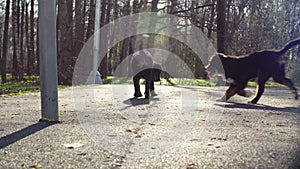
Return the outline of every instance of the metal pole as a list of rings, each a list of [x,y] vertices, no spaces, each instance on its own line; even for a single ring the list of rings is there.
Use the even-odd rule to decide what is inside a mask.
[[[58,113],[58,93],[57,88],[58,84],[57,79],[57,55],[56,32],[56,0],[38,0],[38,7],[39,25],[38,23],[39,31],[39,45],[40,51],[39,55],[40,59],[40,72],[41,104],[41,109],[42,111],[41,116],[41,121],[55,122],[59,122]]]
[[[94,35],[93,54],[93,67],[91,72],[88,78],[87,83],[90,84],[102,84],[102,80],[101,79],[100,74],[97,69],[98,69],[99,46],[100,44],[100,31],[98,31],[100,28],[101,9],[101,0],[96,0],[95,15]]]

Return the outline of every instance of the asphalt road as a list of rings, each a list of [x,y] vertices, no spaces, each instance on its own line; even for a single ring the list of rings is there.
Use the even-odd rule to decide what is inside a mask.
[[[39,122],[40,116],[40,100],[39,93],[33,93],[16,96],[0,96],[0,168],[125,168],[187,168],[191,169],[202,168],[300,168],[300,100],[294,100],[292,95],[286,88],[267,88],[258,105],[247,104],[248,98],[234,96],[228,103],[215,101],[222,96],[227,88],[221,87],[180,87],[160,86],[156,87],[157,96],[151,97],[150,101],[142,99],[130,99],[133,94],[133,85],[103,85],[101,86],[84,86],[66,89],[59,91],[59,106],[60,124],[50,124]],[[250,88],[251,92],[255,92],[255,88]]]

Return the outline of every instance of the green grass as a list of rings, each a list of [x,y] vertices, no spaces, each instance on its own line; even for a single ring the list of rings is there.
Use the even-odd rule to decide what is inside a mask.
[[[178,78],[169,78],[168,80],[164,78],[161,78],[161,82],[156,82],[157,85],[176,86],[176,85],[189,86],[204,86],[208,87],[215,86],[216,83],[213,81],[208,80],[204,79],[196,79]],[[107,79],[103,79],[103,83],[106,84],[133,84],[132,79],[133,78],[124,77],[120,77],[108,76]],[[266,86],[269,87],[281,87],[283,86],[270,80],[266,82]],[[256,82],[250,82],[252,81],[248,82],[248,87],[256,87]],[[143,84],[146,82],[143,80],[141,80],[141,84]]]
[[[8,74],[7,77],[7,83],[3,84],[0,85],[0,95],[15,95],[22,94],[28,92],[37,92],[39,89],[39,77],[37,76],[24,76],[24,80],[20,81],[17,81],[13,79],[11,74]]]
[[[280,87],[284,86],[273,81],[270,80],[266,82],[265,86],[270,87]],[[248,82],[248,87],[256,87],[257,83],[255,82]]]
[[[15,80],[13,79],[11,74],[7,74],[7,83],[3,84],[0,85],[0,95],[18,95],[30,92],[39,92],[40,90],[40,85],[39,87],[40,81],[39,76],[24,76],[24,79],[20,81]],[[70,86],[65,86],[59,85],[58,88],[61,89],[67,88]],[[0,79],[1,81],[1,76]]]
[[[13,80],[11,74],[7,74],[7,83],[3,84],[0,85],[0,95],[17,95],[26,93],[31,92],[38,92],[40,91],[39,80],[40,82],[39,76],[24,76],[24,80],[20,81],[17,81]],[[205,86],[209,87],[211,86],[215,86],[215,82],[203,79],[198,79],[176,78],[169,78],[168,80],[164,78],[161,78],[161,80],[162,81],[154,83],[157,85],[174,86],[178,85],[183,86]],[[133,84],[132,78],[124,77],[119,77],[109,76],[105,79],[103,79],[103,83],[106,84]],[[279,84],[272,81],[267,81],[266,86],[270,87],[274,87],[283,86]],[[256,82],[248,82],[248,86],[250,87],[254,87],[256,86]],[[65,86],[59,85],[57,88],[62,89],[70,87],[71,86]],[[140,81],[143,85],[146,82],[143,80]],[[299,87],[299,83],[297,86]],[[1,76],[0,79],[1,81]]]

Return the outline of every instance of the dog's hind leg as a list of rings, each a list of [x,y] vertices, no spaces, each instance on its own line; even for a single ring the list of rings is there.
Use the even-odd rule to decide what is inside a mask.
[[[285,77],[282,78],[278,77],[274,76],[276,77],[273,77],[273,80],[278,83],[282,84],[286,86],[293,92],[294,96],[295,99],[297,100],[299,96],[298,95],[297,90],[294,86],[292,81],[289,79]]]
[[[150,92],[150,88],[152,81],[153,80],[146,79],[145,88],[145,99],[149,99]]]

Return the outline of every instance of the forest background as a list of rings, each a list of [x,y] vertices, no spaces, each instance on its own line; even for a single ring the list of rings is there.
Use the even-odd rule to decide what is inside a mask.
[[[230,55],[241,55],[264,49],[278,49],[282,47],[289,41],[300,36],[300,4],[299,0],[151,0],[102,0],[101,11],[100,25],[103,26],[121,17],[142,12],[155,12],[169,14],[176,16],[182,19],[177,26],[179,33],[183,29],[188,29],[193,25],[199,28],[208,38],[214,45],[218,51]],[[1,83],[6,84],[10,76],[12,80],[22,82],[26,76],[39,76],[38,19],[38,11],[37,0],[2,0],[0,3],[0,58]],[[58,55],[58,80],[60,85],[71,85],[74,66],[80,52],[83,46],[94,33],[95,15],[95,0],[57,0],[57,33]],[[186,45],[171,38],[158,35],[149,35],[147,47],[158,47],[167,41],[170,45],[168,50],[182,58],[192,71],[196,78],[206,78],[206,74],[203,63],[198,58],[196,54]],[[132,43],[139,35],[122,40],[112,48],[111,48],[99,66],[99,70],[104,79],[108,76],[112,76],[117,66],[128,56],[134,52]],[[288,64],[286,69],[288,74],[296,83],[300,84],[300,45],[289,51],[286,55]]]

